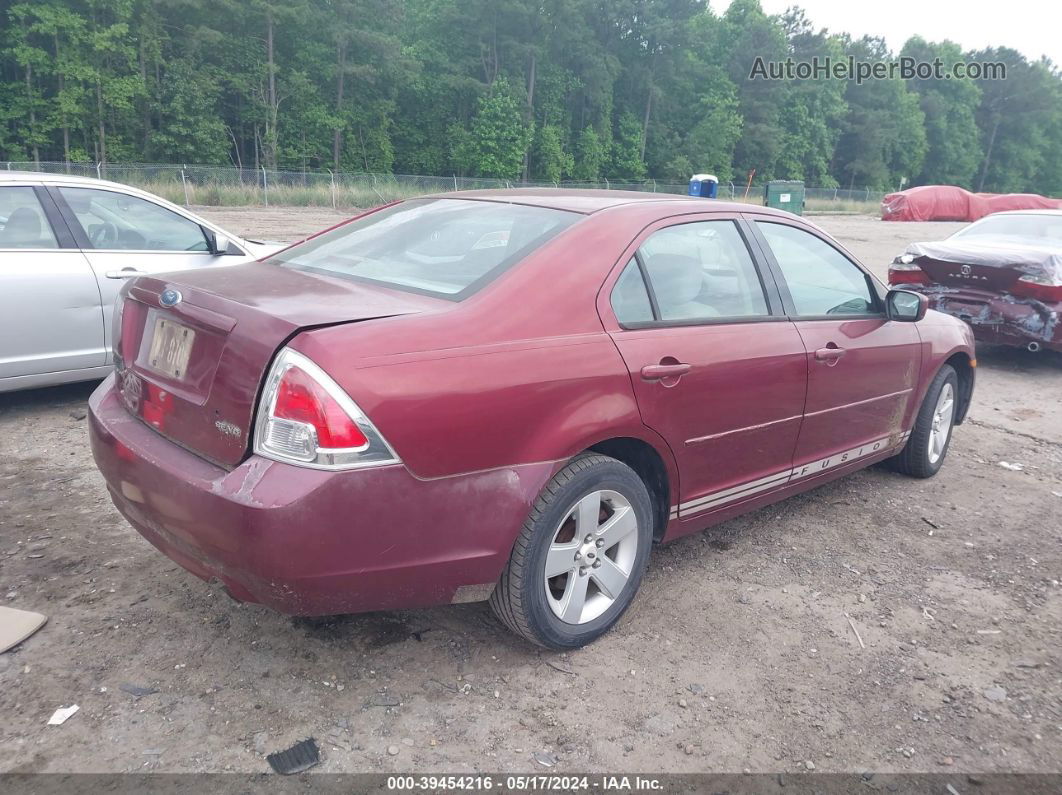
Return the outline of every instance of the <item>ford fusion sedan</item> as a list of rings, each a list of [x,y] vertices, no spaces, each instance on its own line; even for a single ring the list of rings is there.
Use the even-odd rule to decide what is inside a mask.
[[[971,330],[955,318],[926,310],[925,296],[884,288],[847,252],[815,226],[787,213],[742,205],[624,192],[523,190],[459,193],[402,202],[372,211],[256,264],[139,278],[127,286],[115,324],[115,371],[90,398],[93,453],[120,513],[156,547],[196,575],[223,582],[233,596],[293,614],[332,614],[489,599],[499,619],[526,639],[553,648],[580,647],[612,627],[635,597],[655,542],[666,542],[884,460],[915,478],[936,474],[971,400],[975,365]]]
[[[111,369],[110,311],[123,281],[139,275],[243,262],[276,252],[280,245],[243,240],[156,196],[121,184],[65,175],[0,171],[0,313],[6,333],[0,334],[0,392],[104,377]]]
[[[1028,210],[993,214],[966,227],[944,241],[912,244],[890,266],[889,283],[926,294],[932,307],[970,323],[977,339],[985,342],[1023,348],[1033,352],[1048,349],[1062,352],[1062,210]]]

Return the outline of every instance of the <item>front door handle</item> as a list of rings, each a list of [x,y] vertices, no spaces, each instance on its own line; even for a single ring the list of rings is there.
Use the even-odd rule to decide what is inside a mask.
[[[129,267],[116,271],[112,270],[105,273],[106,278],[111,279],[126,279],[149,275],[147,272],[130,267]]]
[[[668,379],[676,379],[689,372],[692,368],[692,364],[675,362],[666,364],[648,365],[643,367],[640,372],[643,379],[649,381],[654,381]]]
[[[833,343],[829,343],[826,347],[815,350],[815,360],[826,363],[829,366],[836,364],[846,353],[845,349],[838,347]]]

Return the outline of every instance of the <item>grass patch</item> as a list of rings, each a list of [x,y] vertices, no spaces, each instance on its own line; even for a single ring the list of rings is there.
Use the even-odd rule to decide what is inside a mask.
[[[334,189],[331,184],[281,185],[268,186],[241,184],[193,184],[183,185],[179,182],[165,181],[131,182],[134,186],[160,196],[176,204],[212,206],[256,206],[275,205],[282,206],[347,208],[370,207],[397,200],[435,192],[435,189],[403,185],[391,182],[336,185]]]
[[[211,182],[182,184],[181,179],[127,180],[129,184],[163,197],[173,203],[219,207],[238,206],[257,206],[334,207],[338,209],[366,208],[398,200],[447,191],[449,185],[436,180],[423,185],[380,178],[345,179],[334,186],[319,174],[308,174],[301,180],[297,177],[286,184],[237,183]],[[876,200],[866,201],[838,198],[807,198],[804,212],[817,213],[878,214],[880,206]],[[762,196],[755,190],[746,198],[739,194],[733,201],[762,207]]]

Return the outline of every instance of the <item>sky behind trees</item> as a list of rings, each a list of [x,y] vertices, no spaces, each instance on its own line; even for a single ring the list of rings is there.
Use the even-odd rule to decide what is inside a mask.
[[[761,0],[762,6],[768,14],[782,14],[792,5],[799,4],[812,19],[833,33],[846,32],[856,38],[868,35],[883,37],[891,48],[898,50],[910,37],[917,35],[930,40],[952,40],[965,49],[976,50],[995,46],[1002,41],[1033,61],[1045,56],[1057,63],[1062,63],[1062,39],[1056,34],[1062,18],[1062,10],[1040,0],[1010,0],[993,8],[974,5],[967,0],[892,0],[875,3],[861,3],[843,0]],[[722,13],[732,0],[714,0],[713,9]]]
[[[757,180],[791,177],[815,186],[888,190],[906,184],[951,183],[978,190],[1062,193],[1062,77],[1050,60],[1031,61],[1006,43],[966,52],[954,43],[910,38],[893,51],[881,38],[854,38],[796,8],[769,17],[755,0],[733,0],[721,14],[698,0],[140,0],[0,0],[0,160],[210,163],[257,167],[481,176],[541,180],[683,180],[702,170],[739,182],[754,168]],[[754,58],[810,60],[814,55],[879,60],[905,55],[924,60],[1005,62],[1007,80],[750,81]]]

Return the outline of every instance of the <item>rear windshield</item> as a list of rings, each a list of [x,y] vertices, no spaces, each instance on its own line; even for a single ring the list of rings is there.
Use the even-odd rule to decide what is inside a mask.
[[[559,210],[493,202],[450,199],[411,200],[373,213],[282,252],[268,260],[283,266],[370,282],[459,301],[485,286],[506,269],[577,221],[581,215]]]
[[[991,237],[1012,239],[1016,242],[1037,245],[1062,245],[1062,215],[1043,214],[996,215],[987,217],[955,233],[954,238]]]

